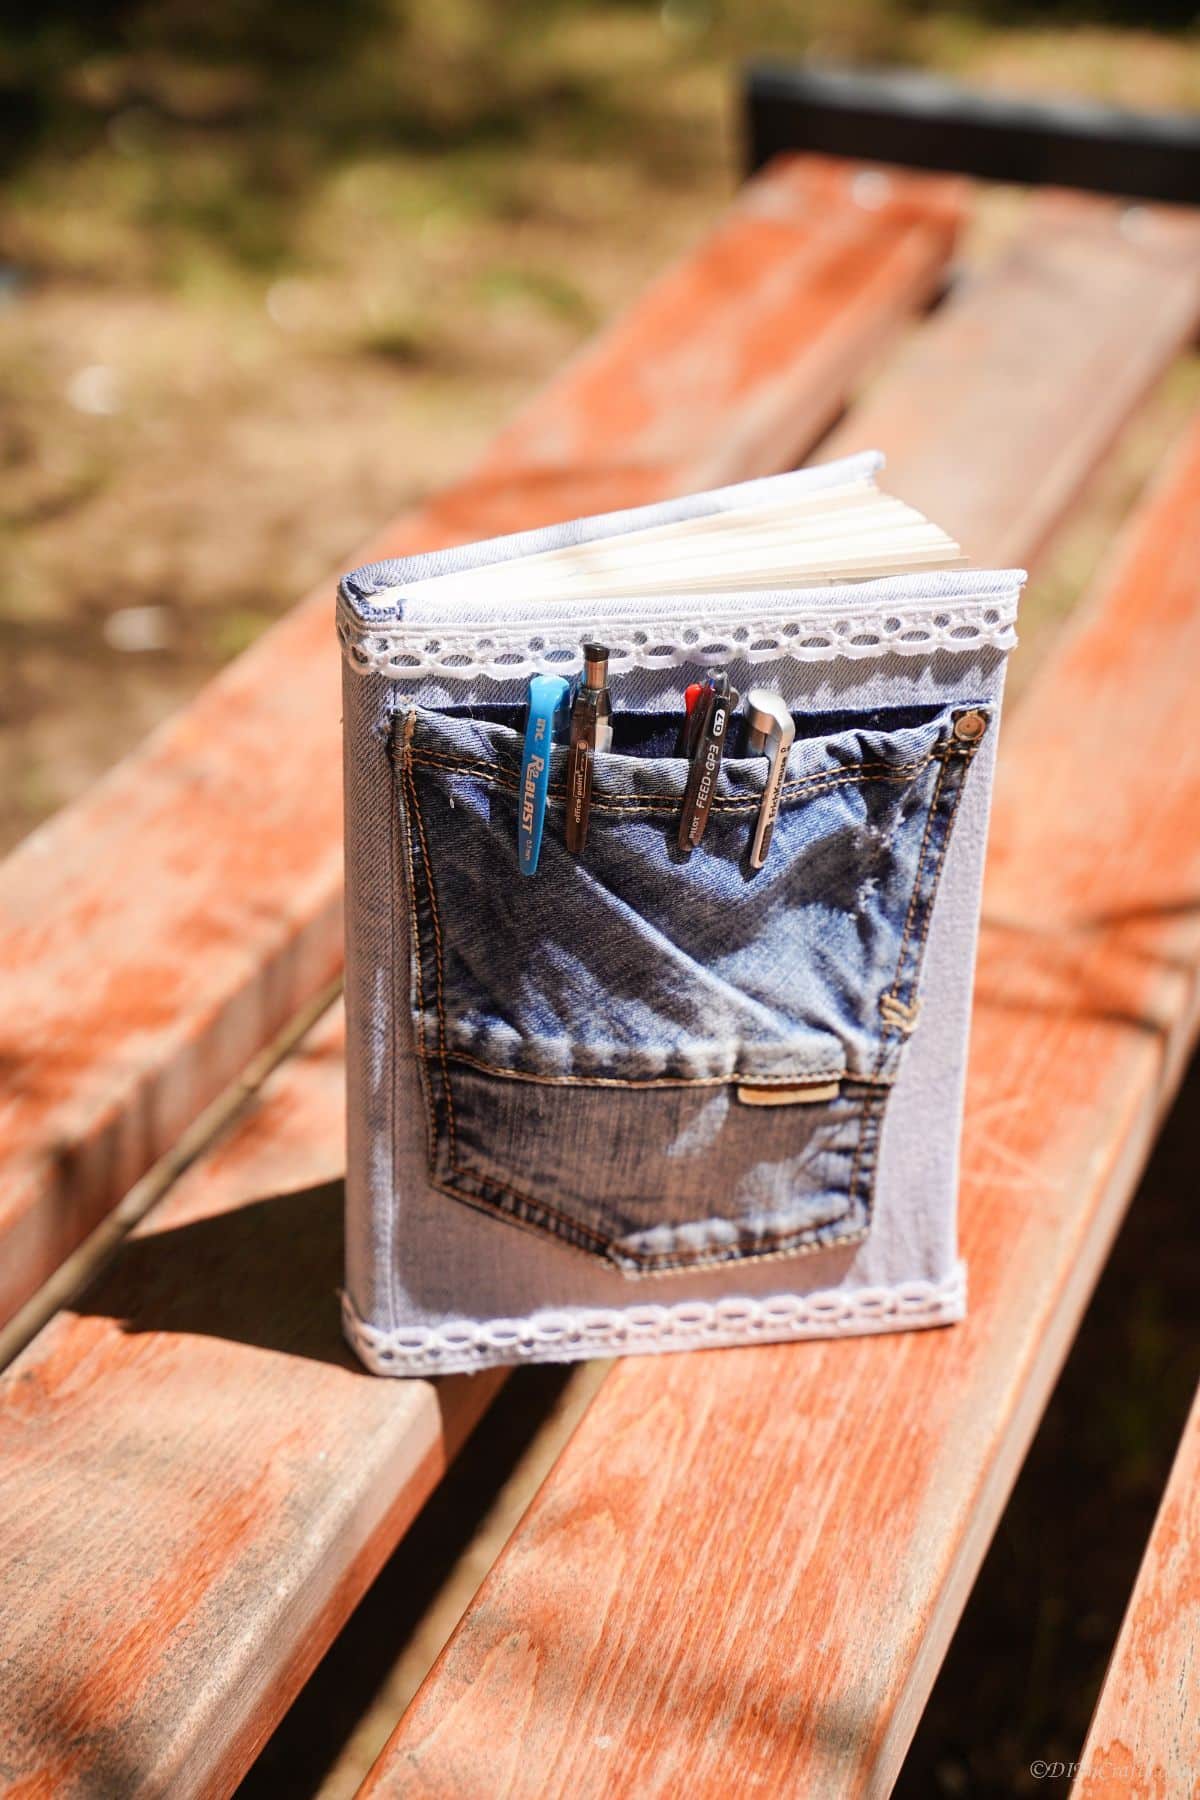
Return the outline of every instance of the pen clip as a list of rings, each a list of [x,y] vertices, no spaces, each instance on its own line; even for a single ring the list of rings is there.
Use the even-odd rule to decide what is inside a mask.
[[[567,810],[565,836],[567,849],[574,855],[582,855],[586,842],[590,813],[594,759],[596,752],[608,752],[612,742],[612,706],[607,677],[609,650],[595,641],[583,644],[583,672],[571,709],[570,747],[567,766]]]
[[[590,816],[594,747],[588,737],[573,738],[568,754],[565,838],[567,850],[575,855],[580,855],[585,847]]]
[[[770,758],[749,858],[751,868],[760,869],[765,863],[779,809],[788,754],[795,739],[795,722],[783,697],[773,689],[755,688],[747,696],[747,749],[750,754],[765,754]]]
[[[704,706],[709,689],[707,684],[703,682],[688,684],[685,690],[685,718],[681,734],[681,754],[687,758],[691,758],[699,719],[703,716]]]
[[[562,677],[543,674],[532,677],[529,683],[527,723],[523,749],[518,800],[518,865],[522,874],[532,876],[537,871],[545,818],[552,746],[556,729],[562,722],[570,692],[570,683]]]
[[[678,835],[678,847],[687,856],[699,845],[706,829],[727,739],[730,718],[738,703],[738,695],[730,689],[728,676],[723,672],[710,679],[690,705],[686,739],[690,765]],[[693,693],[689,687],[687,698]]]

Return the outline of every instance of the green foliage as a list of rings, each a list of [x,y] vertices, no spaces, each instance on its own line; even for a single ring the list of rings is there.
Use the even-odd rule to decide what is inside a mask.
[[[515,216],[513,171],[539,157],[575,157],[694,171],[696,121],[712,119],[713,106],[678,102],[700,84],[729,83],[738,59],[760,53],[872,62],[907,61],[959,69],[1014,35],[1051,40],[1049,76],[1066,54],[1073,62],[1069,86],[1120,87],[1123,74],[1112,42],[1080,70],[1068,27],[1083,16],[1133,19],[1133,0],[1093,0],[1024,8],[982,0],[933,7],[920,0],[472,0],[334,0],[50,0],[10,11],[0,29],[0,165],[8,171],[8,209],[0,224],[0,260],[90,277],[188,285],[206,263],[257,277],[301,264],[315,253],[309,225],[341,168],[388,164],[393,186],[421,211],[456,189],[463,209],[501,219]],[[569,294],[532,293],[535,304],[583,317]],[[1154,0],[1153,14],[1170,23],[1185,22],[1184,0]],[[1200,102],[1200,79],[1185,94]]]
[[[480,275],[476,285],[481,298],[493,305],[531,306],[585,330],[591,329],[596,322],[592,306],[576,285],[560,273],[552,270],[502,265],[490,268]]]

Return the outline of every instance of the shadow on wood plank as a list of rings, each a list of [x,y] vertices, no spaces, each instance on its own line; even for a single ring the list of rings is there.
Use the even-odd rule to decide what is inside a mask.
[[[353,1368],[360,1366],[342,1339],[338,1295],[342,1280],[344,1182],[338,1180],[257,1199],[159,1230],[144,1230],[126,1240],[115,1263],[74,1303],[73,1311],[115,1319],[129,1333],[159,1332],[210,1337]]]

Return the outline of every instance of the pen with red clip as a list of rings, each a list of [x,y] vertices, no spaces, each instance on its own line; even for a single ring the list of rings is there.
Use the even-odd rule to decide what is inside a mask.
[[[699,845],[706,829],[728,734],[729,721],[740,697],[730,687],[728,676],[724,671],[713,674],[706,683],[689,686],[685,693],[687,716],[684,734],[684,747],[690,763],[678,836],[678,848],[687,856]]]
[[[685,690],[685,708],[686,716],[683,731],[683,754],[690,757],[693,735],[699,719],[703,714],[703,709],[697,711],[700,700],[707,699],[708,685],[704,682],[688,684]]]

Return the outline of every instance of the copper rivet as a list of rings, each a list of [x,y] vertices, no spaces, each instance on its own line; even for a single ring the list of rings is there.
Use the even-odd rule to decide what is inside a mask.
[[[982,738],[987,728],[986,716],[976,711],[969,711],[956,718],[954,725],[954,735],[958,740],[968,742],[976,742]]]

